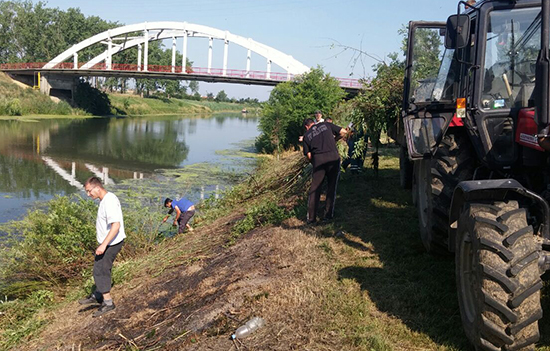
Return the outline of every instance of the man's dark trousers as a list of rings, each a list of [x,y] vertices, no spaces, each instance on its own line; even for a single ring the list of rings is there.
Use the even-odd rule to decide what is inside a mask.
[[[312,183],[309,191],[308,202],[308,207],[307,222],[314,222],[316,219],[316,215],[319,203],[320,196],[322,188],[321,187],[323,181],[326,175],[328,184],[327,188],[325,213],[324,216],[328,219],[333,218],[337,183],[340,171],[340,160],[335,161],[329,162],[318,166],[313,169],[312,178]]]
[[[183,233],[186,229],[186,226],[190,219],[194,216],[195,212],[195,210],[189,210],[191,211],[186,211],[182,212],[178,221],[179,228],[178,229],[178,234],[179,234]]]
[[[119,243],[108,247],[102,255],[96,255],[93,270],[93,274],[94,280],[96,287],[96,291],[102,294],[109,293],[111,289],[111,272],[114,261],[117,255],[120,251],[123,245],[123,241]]]

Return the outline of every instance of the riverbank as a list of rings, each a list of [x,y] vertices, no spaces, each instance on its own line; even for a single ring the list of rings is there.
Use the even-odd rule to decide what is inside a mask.
[[[201,101],[171,98],[170,99],[154,98],[143,98],[136,95],[126,94],[118,94],[110,93],[108,95],[112,105],[115,110],[121,112],[125,115],[165,115],[188,114],[199,114],[225,112],[240,112],[245,108],[249,113],[244,115],[257,116],[261,110],[259,106],[251,106],[247,104],[201,100]]]
[[[79,116],[86,115],[86,112],[80,109],[71,107],[69,104],[63,101],[54,101],[49,97],[31,88],[26,88],[20,83],[18,84],[4,73],[0,72],[0,116],[10,116],[41,115],[64,115]]]
[[[111,116],[124,116],[171,115],[204,114],[223,112],[240,112],[247,109],[248,115],[257,117],[261,110],[259,105],[252,106],[247,104],[202,100],[198,101],[194,100],[167,98],[143,98],[137,95],[112,93],[107,93],[111,106]],[[29,87],[25,88],[21,83],[17,83],[5,74],[0,72],[0,120],[49,118],[86,118],[97,117],[79,108],[71,107],[66,101],[53,100],[49,97]]]
[[[280,161],[270,158],[249,178],[219,201],[209,201],[202,208],[194,231],[162,242],[143,255],[119,261],[114,268],[116,311],[99,319],[91,319],[91,311],[77,305],[76,300],[92,288],[88,273],[84,281],[77,280],[51,297],[26,325],[9,330],[4,323],[2,329],[20,338],[4,345],[21,350],[51,349],[154,350],[180,350],[229,349],[233,346],[229,336],[237,327],[252,316],[261,316],[267,321],[265,326],[243,342],[247,349],[268,350],[309,349],[314,350],[461,350],[470,348],[460,326],[452,261],[446,258],[435,258],[426,254],[418,237],[416,212],[411,202],[410,193],[398,188],[398,148],[387,147],[380,150],[380,168],[377,176],[370,168],[359,174],[343,173],[339,186],[335,221],[312,227],[305,225],[305,197],[310,175],[302,155],[298,152],[284,155]],[[4,322],[10,309],[2,307]]]

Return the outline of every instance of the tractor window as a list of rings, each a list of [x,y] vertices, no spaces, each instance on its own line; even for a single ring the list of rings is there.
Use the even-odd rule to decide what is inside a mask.
[[[486,43],[482,102],[482,109],[500,109],[518,107],[528,107],[534,89],[535,69],[536,60],[540,46],[540,8],[529,8],[525,9],[517,9],[493,11],[489,14]]]
[[[454,85],[459,67],[458,61],[455,58],[454,49],[446,49],[442,59],[438,74],[431,97],[432,101],[453,101],[454,97]]]
[[[443,46],[444,37],[442,36],[439,28],[417,28],[414,33],[412,66],[411,79],[411,83],[409,101],[413,101],[417,103],[428,102],[433,101],[432,93],[438,79],[438,71],[444,52],[444,44]]]

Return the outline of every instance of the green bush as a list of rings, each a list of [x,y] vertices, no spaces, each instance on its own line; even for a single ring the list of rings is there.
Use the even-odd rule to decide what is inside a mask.
[[[22,110],[21,101],[17,98],[15,98],[8,101],[6,108],[7,114],[11,116],[21,116],[22,114]]]
[[[340,88],[337,80],[325,74],[319,67],[307,73],[297,77],[293,81],[281,83],[273,89],[267,102],[264,106],[263,115],[260,120],[259,127],[261,134],[256,141],[258,151],[267,152],[280,151],[291,146],[298,147],[299,137],[304,131],[303,124],[304,118],[311,117],[316,110],[322,110],[326,117],[344,97],[344,91]]]
[[[257,227],[271,225],[279,225],[282,221],[291,216],[284,208],[280,207],[273,201],[266,201],[252,207],[246,211],[245,217],[234,225],[231,235],[230,244],[233,244],[240,235],[244,234]]]
[[[19,233],[8,240],[0,250],[0,280],[10,283],[25,281],[40,281],[55,284],[73,277],[78,276],[83,268],[89,266],[93,251],[96,247],[95,230],[95,219],[97,208],[93,201],[85,201],[79,198],[73,199],[66,197],[56,197],[48,203],[48,208],[46,212],[38,211],[29,212],[25,219],[15,227]]]

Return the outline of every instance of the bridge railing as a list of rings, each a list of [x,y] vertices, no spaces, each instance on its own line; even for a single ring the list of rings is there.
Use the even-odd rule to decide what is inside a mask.
[[[281,82],[292,80],[296,76],[288,73],[256,71],[252,71],[233,69],[212,68],[192,67],[187,67],[185,73],[191,75],[209,75],[217,77],[244,78],[248,79],[269,80]],[[39,70],[43,68],[46,63],[38,63],[8,63],[0,64],[0,70]],[[167,73],[182,74],[182,66],[177,66],[153,65],[150,64],[146,66],[148,72]],[[144,72],[145,66],[134,64],[126,64],[112,63],[110,71]],[[349,78],[334,78],[339,81],[341,87],[359,89],[363,86],[360,80]],[[55,65],[53,69],[70,70],[74,70],[74,63],[70,62],[62,62]],[[87,69],[89,70],[106,71],[108,66],[104,63],[98,63]],[[82,68],[86,63],[79,63],[77,67]]]

